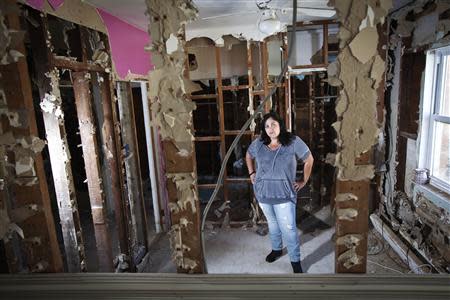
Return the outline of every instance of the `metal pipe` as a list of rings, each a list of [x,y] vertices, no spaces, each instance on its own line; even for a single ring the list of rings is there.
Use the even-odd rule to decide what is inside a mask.
[[[150,112],[147,99],[147,86],[146,82],[141,81],[140,84],[141,88],[142,102],[144,118],[146,139],[147,144],[148,158],[148,164],[152,194],[153,207],[154,213],[156,233],[160,233],[162,231],[161,228],[160,215],[156,181],[155,167],[154,162],[155,160],[151,135],[151,131]]]

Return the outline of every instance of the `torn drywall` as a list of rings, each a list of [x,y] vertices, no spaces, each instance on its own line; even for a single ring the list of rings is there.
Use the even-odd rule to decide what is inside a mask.
[[[174,154],[166,153],[166,159],[171,160],[175,163],[180,160],[192,165],[190,170],[194,170],[193,149],[192,112],[195,108],[195,104],[186,95],[200,88],[184,77],[186,64],[184,29],[185,24],[196,17],[198,12],[190,0],[172,0],[168,1],[146,0],[150,20],[149,30],[153,44],[149,48],[152,54],[152,59],[156,69],[149,74],[149,95],[154,123],[158,128],[164,142],[171,143],[178,152]],[[196,189],[196,174],[172,171],[167,177],[171,186],[175,186],[176,192],[172,191],[168,205],[171,213],[172,226],[170,232],[170,239],[175,263],[182,272],[195,273],[203,272],[200,240],[198,228],[199,224],[198,197]]]
[[[336,210],[336,214],[339,220],[341,220],[354,221],[358,215],[358,213],[357,209],[353,208],[346,208],[344,209],[338,209]]]
[[[358,200],[358,197],[355,195],[351,193],[340,193],[342,194],[338,194],[335,199],[336,202],[355,201]]]
[[[195,190],[195,173],[178,173],[176,174],[167,174],[167,177],[172,180],[175,184],[177,188],[178,198],[176,205],[176,207],[174,203],[170,203],[171,210],[178,211],[183,211],[190,210],[194,215],[196,212],[196,208],[197,194]]]
[[[349,269],[363,262],[363,257],[357,254],[355,248],[353,247],[342,254],[338,256],[338,261],[343,264],[345,268]]]
[[[369,0],[365,1],[332,1],[338,13],[340,24],[339,36],[341,49],[336,63],[332,64],[329,74],[329,83],[341,88],[339,98],[336,105],[337,122],[333,124],[338,136],[336,143],[339,151],[336,156],[335,164],[338,168],[338,179],[343,180],[352,180],[356,181],[373,178],[374,174],[374,166],[370,164],[362,165],[356,165],[355,160],[363,153],[369,150],[377,143],[381,124],[377,124],[377,112],[376,105],[378,97],[376,89],[379,85],[384,69],[384,62],[377,53],[379,39],[378,35],[377,26],[382,25],[387,14],[387,9],[390,5],[389,1],[385,1],[382,6],[377,5],[377,1]]]
[[[363,239],[363,235],[359,234],[348,234],[337,238],[336,243],[338,245],[343,245],[349,249],[354,248],[352,247],[357,247]]]

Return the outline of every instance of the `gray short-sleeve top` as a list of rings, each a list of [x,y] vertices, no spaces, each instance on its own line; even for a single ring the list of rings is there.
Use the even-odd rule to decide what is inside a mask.
[[[297,194],[293,186],[295,180],[297,164],[297,160],[305,160],[311,152],[307,146],[297,135],[292,142],[286,146],[280,146],[277,150],[272,150],[259,139],[255,139],[248,148],[248,153],[256,162],[256,174],[255,183],[253,187],[256,199],[261,203],[276,204],[283,203],[291,201],[296,203]]]

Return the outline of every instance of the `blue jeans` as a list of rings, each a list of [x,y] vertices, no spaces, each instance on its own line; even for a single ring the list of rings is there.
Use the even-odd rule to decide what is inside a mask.
[[[268,222],[269,234],[272,246],[272,250],[281,250],[283,247],[282,239],[285,241],[291,262],[296,262],[300,261],[300,246],[299,237],[296,225],[296,204],[292,202],[285,202],[287,203],[275,204],[259,203],[260,206]]]

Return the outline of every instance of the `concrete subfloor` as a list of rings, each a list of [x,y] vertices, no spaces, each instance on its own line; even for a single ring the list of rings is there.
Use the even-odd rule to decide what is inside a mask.
[[[292,270],[286,248],[283,257],[272,263],[266,263],[265,258],[271,249],[268,235],[262,236],[257,234],[255,228],[222,228],[205,231],[206,259],[209,274],[291,274]],[[324,207],[322,210],[301,220],[298,226],[300,236],[302,265],[305,272],[312,274],[334,274],[335,259],[334,244],[334,224],[329,207]],[[389,246],[386,241],[384,244],[374,232],[369,231],[367,274],[385,274],[408,273],[409,269],[406,266]],[[143,272],[162,273],[176,273],[176,268],[170,257],[171,250],[167,235],[162,234],[155,240],[150,249],[150,256],[149,263]]]

